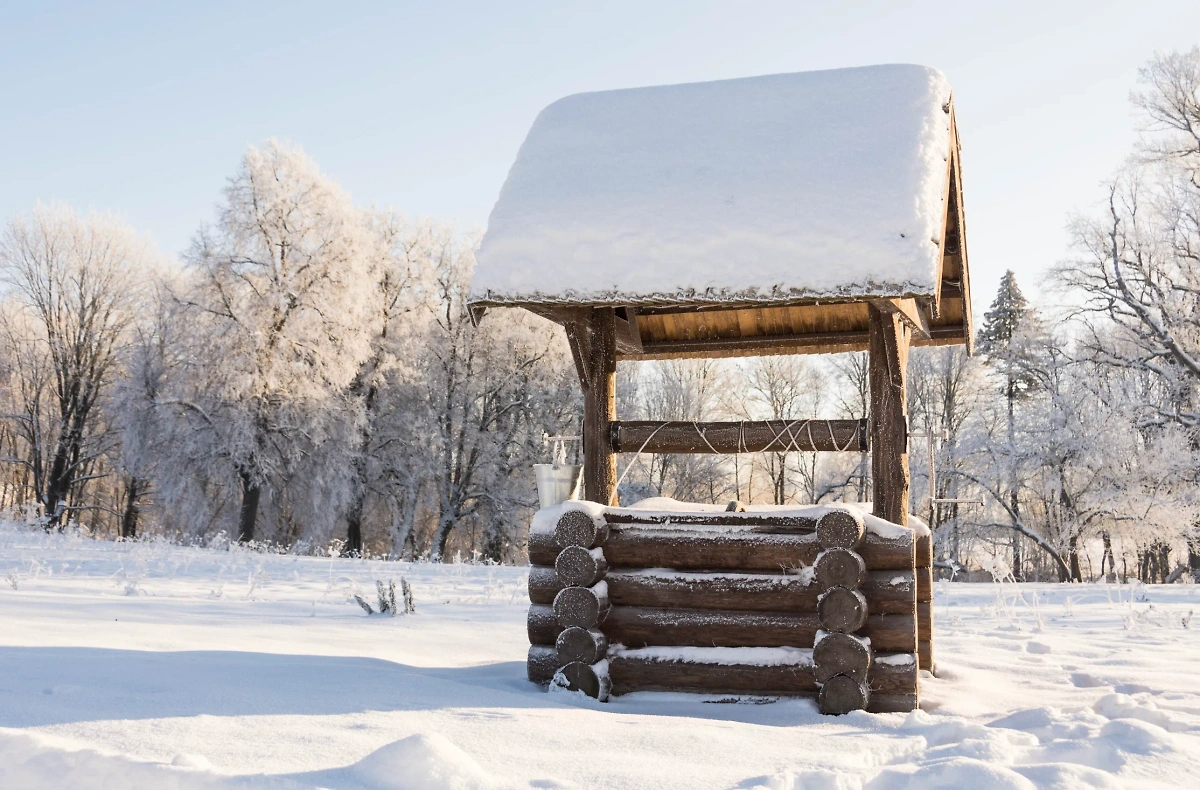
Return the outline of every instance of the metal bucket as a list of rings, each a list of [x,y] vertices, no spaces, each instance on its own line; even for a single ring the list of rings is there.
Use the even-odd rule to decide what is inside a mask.
[[[568,500],[577,499],[582,470],[582,465],[558,464],[533,464],[539,497],[540,507],[545,508],[556,506]]]

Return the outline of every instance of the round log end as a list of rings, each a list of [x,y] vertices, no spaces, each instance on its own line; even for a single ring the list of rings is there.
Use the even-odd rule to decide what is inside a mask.
[[[818,697],[818,707],[821,713],[828,715],[842,715],[851,711],[865,709],[868,701],[868,693],[865,686],[847,675],[838,675],[829,679],[822,685]]]
[[[866,564],[862,557],[854,551],[844,548],[835,548],[822,551],[815,563],[815,576],[819,586],[823,589],[827,589],[838,586],[854,589],[865,583],[867,576]]]
[[[559,635],[556,642],[556,652],[559,663],[563,665],[573,662],[581,662],[587,664],[592,664],[604,658],[607,651],[607,640],[603,633],[595,629],[587,629],[573,626],[563,630]]]
[[[603,575],[605,568],[601,564],[603,555],[597,557],[589,550],[580,546],[568,546],[561,551],[555,561],[555,570],[558,577],[564,586],[590,586],[599,580]]]
[[[825,549],[838,548],[853,549],[859,545],[863,538],[865,530],[863,519],[858,515],[846,510],[836,509],[824,514],[817,522],[816,533],[819,544]]]
[[[567,510],[559,519],[555,527],[555,540],[560,547],[578,546],[587,549],[591,548],[604,541],[607,531],[607,524],[602,528],[597,526],[591,517],[587,513],[577,510]]]
[[[838,675],[845,675],[861,683],[865,683],[871,662],[871,650],[859,639],[845,633],[832,633],[824,636],[815,646],[813,652],[814,678],[818,683],[822,683]]]
[[[819,620],[823,628],[829,631],[849,633],[859,630],[865,624],[867,616],[867,602],[865,597],[859,590],[842,587],[832,587],[820,596],[817,608]]]
[[[590,665],[579,662],[571,662],[558,670],[553,681],[555,685],[573,691],[581,691],[589,697],[603,699],[607,697],[607,677],[602,677]]]
[[[567,587],[560,591],[555,597],[553,604],[554,615],[558,623],[565,628],[575,626],[585,630],[593,627],[598,623],[601,610],[601,604],[599,599],[592,589],[584,587]]]

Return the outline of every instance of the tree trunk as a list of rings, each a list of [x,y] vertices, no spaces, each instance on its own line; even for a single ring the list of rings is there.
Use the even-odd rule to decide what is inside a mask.
[[[47,477],[46,492],[43,499],[44,511],[46,518],[45,527],[47,531],[57,530],[62,531],[65,525],[65,516],[71,481],[67,472],[67,461],[65,450],[60,448],[53,461]]]
[[[126,489],[125,505],[122,515],[120,534],[122,538],[133,539],[137,537],[138,523],[140,512],[139,500],[148,488],[148,481],[142,481],[135,477],[130,477]]]
[[[347,529],[347,541],[342,551],[343,556],[352,557],[362,557],[364,549],[362,531],[362,516],[364,505],[364,494],[360,492],[355,495],[355,499],[351,504],[346,515]]]
[[[238,541],[243,543],[252,541],[254,537],[257,516],[261,495],[261,485],[256,483],[248,471],[242,469],[239,473],[242,490],[242,498],[239,517],[239,526]]]
[[[1064,579],[1060,578],[1060,581],[1069,581],[1073,582],[1082,581],[1078,550],[1078,544],[1079,540],[1077,535],[1071,535],[1068,540],[1068,554],[1069,578]]]
[[[1007,406],[1007,429],[1011,517],[1015,525],[1019,518],[1019,501],[1016,469],[1015,426],[1015,414],[1016,384],[1013,376],[1010,371],[1007,380],[1006,392]],[[1012,574],[1015,581],[1022,581],[1022,559],[1020,539],[1020,533],[1014,533],[1012,543]]]
[[[433,549],[431,553],[431,560],[437,562],[444,561],[445,550],[448,540],[449,535],[455,523],[450,510],[447,508],[443,508],[443,515],[439,520],[438,527],[435,533]]]
[[[1022,581],[1023,577],[1022,570],[1022,565],[1021,536],[1019,532],[1014,532],[1011,545],[1012,551],[1012,574],[1015,581]],[[1019,505],[1017,493],[1015,489],[1011,492],[1010,499],[1010,504],[1015,520]]]
[[[1200,583],[1200,535],[1198,526],[1194,523],[1192,529],[1189,533],[1187,538],[1188,554],[1188,568],[1191,576],[1194,582]]]
[[[1109,532],[1102,532],[1103,550],[1101,568],[1101,576],[1107,580],[1108,577],[1105,570],[1106,562],[1109,569],[1108,573],[1112,575],[1115,581],[1116,575],[1115,559],[1112,550],[1111,538]]]

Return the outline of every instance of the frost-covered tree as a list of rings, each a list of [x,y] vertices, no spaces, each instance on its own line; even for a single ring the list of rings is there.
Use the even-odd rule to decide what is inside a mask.
[[[531,464],[541,456],[543,434],[568,429],[576,403],[574,374],[563,337],[549,322],[522,312],[503,311],[474,327],[465,304],[474,263],[474,242],[455,235],[440,248],[429,278],[428,320],[423,338],[422,383],[433,425],[427,452],[429,475],[436,494],[435,526],[429,551],[434,560],[445,558],[452,531],[476,530],[487,554],[498,559],[509,552],[519,533],[513,522],[520,513],[529,513],[537,498],[531,484]]]
[[[428,422],[410,385],[417,379],[409,350],[419,338],[415,317],[427,295],[422,288],[438,249],[448,232],[428,221],[410,222],[392,212],[374,211],[366,215],[366,228],[375,237],[373,270],[377,294],[363,328],[370,338],[370,350],[350,383],[347,394],[361,412],[352,449],[350,488],[345,514],[347,554],[361,555],[365,549],[363,525],[371,499],[380,500],[391,515],[392,549],[401,554],[411,534],[416,511],[419,476],[408,462],[413,456],[412,440]]]
[[[112,445],[101,408],[140,295],[139,273],[152,265],[154,254],[148,244],[123,222],[108,215],[79,215],[65,206],[39,205],[30,216],[14,218],[0,236],[0,275],[7,290],[0,316],[0,342],[9,347],[10,383],[18,391],[15,406],[5,417],[18,441],[17,454],[5,460],[24,466],[47,528],[62,527],[71,512],[83,506],[78,502],[81,486],[91,480],[95,464]]]
[[[1136,419],[1142,426],[1176,424],[1192,429],[1200,428],[1200,403],[1196,397],[1200,377],[1200,46],[1189,51],[1159,54],[1140,72],[1141,85],[1131,98],[1140,115],[1143,136],[1132,158],[1109,184],[1107,205],[1102,213],[1077,218],[1072,225],[1075,255],[1057,268],[1059,281],[1080,296],[1085,349],[1099,363],[1151,375],[1158,384],[1141,390]],[[1189,565],[1200,578],[1200,538],[1193,534],[1189,540]]]
[[[964,430],[977,413],[985,386],[978,361],[968,356],[964,347],[954,346],[938,349],[916,349],[909,360],[909,416],[920,433],[935,434],[935,492],[938,499],[962,499],[960,486],[964,479],[959,473],[968,467],[962,444]],[[962,566],[962,508],[956,503],[937,505],[926,503],[922,513],[927,513],[938,550],[956,567]],[[914,451],[912,455],[914,475],[924,474],[928,480],[927,456]]]
[[[187,426],[175,430],[190,434],[189,457],[202,465],[211,481],[227,481],[232,474],[240,493],[238,539],[253,540],[262,494],[294,496],[290,504],[337,518],[359,419],[358,404],[345,393],[372,350],[366,325],[378,298],[376,236],[368,231],[362,211],[299,148],[271,140],[261,150],[251,146],[227,188],[215,225],[201,229],[186,257],[192,279],[177,296],[191,329],[189,361],[175,370],[180,376],[158,402]]]
[[[1041,330],[1040,324],[1018,286],[1013,272],[1009,269],[1003,277],[995,299],[986,313],[978,335],[978,348],[989,367],[996,371],[1007,408],[1006,440],[1009,471],[1005,485],[1008,501],[1006,508],[1012,518],[1014,529],[1020,521],[1020,506],[1016,430],[1016,405],[1030,395],[1037,384],[1037,352]],[[1012,537],[1012,565],[1014,576],[1020,580],[1022,564],[1019,531]]]

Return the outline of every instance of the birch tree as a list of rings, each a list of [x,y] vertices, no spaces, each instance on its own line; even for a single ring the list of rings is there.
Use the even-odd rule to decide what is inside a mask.
[[[91,479],[88,472],[112,442],[99,405],[108,387],[138,299],[140,271],[151,266],[154,254],[148,244],[119,219],[104,215],[81,216],[64,206],[40,205],[29,216],[12,219],[0,238],[0,275],[9,292],[0,325],[3,340],[12,350],[13,373],[20,393],[18,408],[5,415],[24,448],[19,454],[4,460],[25,466],[47,529],[62,528],[73,509],[82,485]]]

